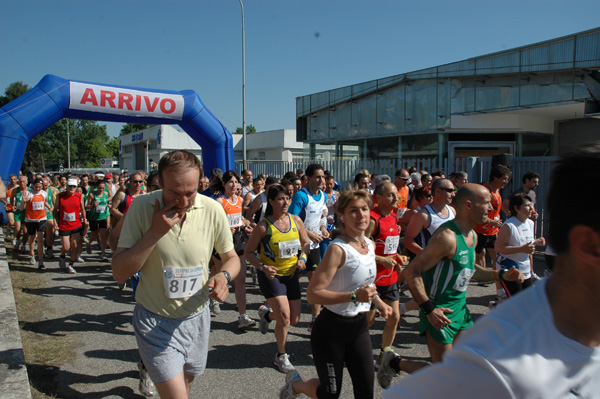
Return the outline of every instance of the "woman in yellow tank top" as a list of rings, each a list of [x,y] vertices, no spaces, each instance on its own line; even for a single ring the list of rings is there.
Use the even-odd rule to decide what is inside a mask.
[[[267,194],[268,204],[265,213],[265,218],[255,227],[249,240],[246,244],[245,253],[246,258],[252,265],[258,269],[258,280],[260,288],[267,301],[269,306],[261,306],[259,313],[260,320],[259,329],[264,335],[268,330],[268,325],[271,320],[276,320],[276,325],[274,330],[277,343],[277,353],[273,362],[281,372],[287,373],[294,368],[290,362],[285,347],[289,327],[298,323],[301,309],[301,293],[298,276],[300,270],[305,269],[305,264],[310,242],[302,221],[298,216],[288,214],[288,208],[291,200],[283,186],[276,184],[271,186]],[[258,249],[260,255],[255,254]]]

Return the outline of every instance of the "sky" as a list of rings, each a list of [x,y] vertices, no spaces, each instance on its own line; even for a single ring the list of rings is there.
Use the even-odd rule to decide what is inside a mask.
[[[246,124],[251,124],[258,130],[295,129],[296,97],[449,63],[568,35],[600,26],[600,1],[576,0],[430,1],[378,0],[243,0],[245,16],[246,90]],[[1,0],[0,5],[0,88],[1,94],[12,82],[21,81],[33,88],[46,74],[54,74],[66,79],[150,89],[196,91],[205,104],[230,131],[242,126],[242,43],[241,10],[239,0],[71,0]],[[118,136],[121,124],[100,122],[107,125],[110,136]]]

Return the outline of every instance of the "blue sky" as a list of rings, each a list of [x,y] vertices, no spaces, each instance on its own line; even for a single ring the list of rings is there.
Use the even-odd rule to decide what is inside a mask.
[[[246,50],[246,123],[254,125],[259,131],[295,127],[295,97],[452,62],[567,35],[599,26],[600,1],[575,0],[565,1],[477,1],[303,0],[245,0]],[[22,81],[33,88],[45,74],[51,73],[67,79],[154,89],[195,90],[210,109],[230,131],[242,125],[241,74],[241,12],[238,0],[181,0],[159,1],[109,0],[95,1],[1,0],[0,5],[0,92],[13,82]],[[120,124],[107,123],[110,135],[118,135]]]

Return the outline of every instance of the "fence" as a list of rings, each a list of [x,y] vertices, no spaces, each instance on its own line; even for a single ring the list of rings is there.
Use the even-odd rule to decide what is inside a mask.
[[[491,167],[491,158],[457,158],[454,163],[449,162],[447,158],[442,160],[435,158],[368,160],[342,160],[317,162],[333,175],[343,188],[351,187],[355,175],[361,170],[365,169],[372,173],[389,175],[393,181],[396,170],[413,166],[419,171],[424,170],[431,172],[442,170],[447,176],[452,172],[461,170],[468,173],[470,182],[480,183],[488,180]],[[522,175],[528,171],[534,171],[540,174],[540,185],[537,189],[537,199],[536,210],[540,216],[536,222],[536,230],[540,236],[547,232],[547,222],[546,201],[551,173],[554,163],[559,157],[550,157],[514,157],[512,167],[513,177],[507,186],[502,191],[503,199],[522,185]],[[286,172],[301,169],[305,170],[308,165],[315,161],[293,162],[269,161],[247,161],[247,168],[253,171],[254,177],[261,173],[282,177]],[[240,161],[235,163],[236,170],[241,171],[244,164]]]

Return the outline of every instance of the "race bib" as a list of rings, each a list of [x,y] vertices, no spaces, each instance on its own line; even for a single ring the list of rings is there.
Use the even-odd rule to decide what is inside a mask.
[[[74,212],[69,213],[65,212],[63,215],[63,220],[67,222],[75,222],[76,220],[76,213]]]
[[[297,255],[299,250],[301,249],[301,245],[299,239],[288,241],[281,241],[278,243],[279,251],[279,257],[284,259],[293,257]]]
[[[44,208],[44,202],[42,201],[35,201],[37,202],[32,202],[32,209],[35,211],[43,210]]]
[[[103,214],[104,213],[106,209],[106,205],[99,205],[95,207],[95,213],[99,214]]]
[[[6,199],[7,205],[10,205],[11,203],[11,197],[7,197]]]
[[[166,296],[171,299],[175,299],[191,297],[199,294],[201,290],[204,277],[204,266],[186,267],[173,267],[163,266],[163,282]]]
[[[384,252],[385,255],[396,254],[399,243],[399,236],[388,236],[385,241],[385,245]]]
[[[227,215],[230,227],[233,228],[237,227],[242,226],[242,214],[240,213],[236,213],[238,214],[229,214]]]
[[[465,268],[461,270],[461,271],[457,277],[455,283],[453,287],[454,290],[462,292],[466,291],[470,280],[474,273],[474,269]]]
[[[398,208],[397,211],[397,219],[401,219],[407,210],[407,208]]]

